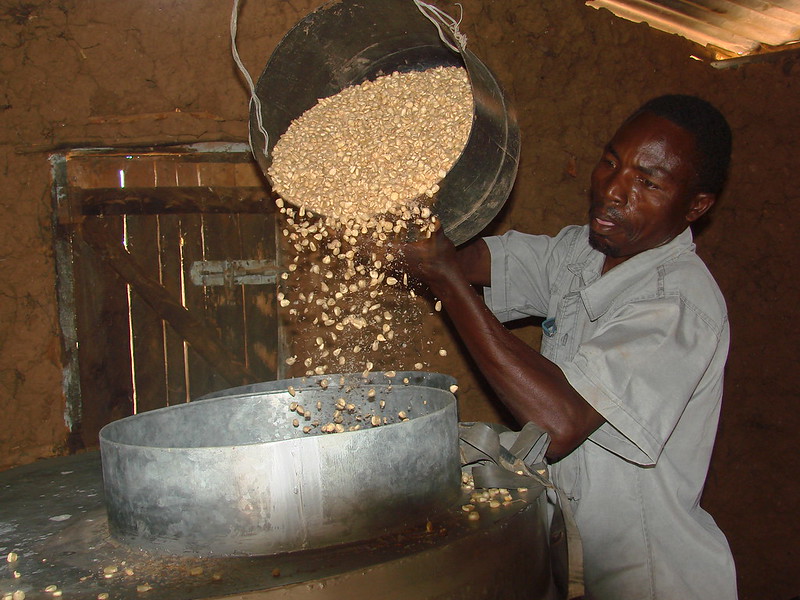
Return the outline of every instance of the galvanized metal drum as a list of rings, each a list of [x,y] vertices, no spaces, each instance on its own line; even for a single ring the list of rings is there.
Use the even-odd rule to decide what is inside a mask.
[[[468,49],[456,53],[443,43],[436,28],[417,8],[413,0],[337,0],[324,5],[304,18],[283,38],[270,57],[256,85],[263,125],[269,137],[264,154],[264,136],[259,130],[255,103],[251,105],[250,134],[255,157],[265,175],[271,163],[272,148],[294,119],[316,104],[319,99],[333,95],[345,88],[397,71],[421,70],[441,66],[462,66],[466,68],[473,92],[474,106],[472,130],[461,156],[442,181],[433,206],[449,238],[457,245],[469,240],[486,227],[502,208],[513,186],[518,166],[520,147],[519,127],[510,101],[492,72]]]
[[[107,425],[99,433],[109,531],[115,539],[134,547],[162,553],[200,555],[263,555],[328,546],[367,539],[422,521],[451,506],[460,495],[460,467],[455,396],[442,387],[447,380],[431,373],[432,386],[425,385],[426,376],[418,374],[414,385],[395,380],[361,382],[361,376],[330,376],[327,381],[306,381],[306,385],[292,385],[293,380],[267,383],[265,388],[229,394],[143,413]],[[339,416],[344,433],[322,434],[321,425],[335,422]],[[340,397],[350,406],[334,415]]]

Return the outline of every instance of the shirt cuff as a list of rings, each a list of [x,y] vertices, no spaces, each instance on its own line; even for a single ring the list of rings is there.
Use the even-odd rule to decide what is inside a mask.
[[[642,466],[651,466],[655,465],[661,450],[660,444],[625,407],[615,396],[589,377],[575,361],[559,366],[570,384],[598,413],[602,415],[606,422],[589,436],[589,440],[626,460]]]
[[[507,254],[504,247],[502,238],[497,236],[483,238],[489,249],[491,259],[490,286],[483,288],[484,301],[493,314],[502,322],[506,322],[526,316],[520,313],[516,309],[509,306],[507,271]]]

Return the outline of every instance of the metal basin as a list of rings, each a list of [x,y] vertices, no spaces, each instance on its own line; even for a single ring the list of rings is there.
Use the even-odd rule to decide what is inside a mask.
[[[327,390],[319,385],[299,386],[293,395],[286,391],[292,380],[268,383],[276,389],[224,395],[135,415],[107,425],[99,433],[109,531],[116,540],[146,550],[171,554],[212,555],[265,555],[365,540],[421,521],[451,506],[461,494],[456,402],[452,393],[437,387],[383,383],[358,384],[361,376],[348,376],[344,387],[332,375]],[[345,411],[343,426],[362,425],[360,430],[324,435],[317,426],[311,433],[303,433],[302,427],[315,421],[326,423],[333,420],[336,400],[342,397],[355,406],[352,413]],[[309,421],[288,409],[296,401],[311,413]],[[386,424],[374,427],[369,424],[371,414],[386,418]],[[400,421],[398,412],[405,411],[408,420]]]
[[[263,124],[269,136],[266,152],[264,138],[257,125],[255,104],[251,104],[250,137],[255,157],[265,175],[271,163],[271,151],[291,122],[317,103],[320,98],[331,96],[345,88],[396,71],[422,70],[439,66],[462,66],[466,68],[472,87],[474,103],[472,130],[461,156],[442,181],[433,206],[449,238],[457,245],[467,241],[483,230],[502,208],[513,186],[518,166],[520,147],[519,128],[512,105],[491,71],[467,48],[459,54],[445,46],[433,24],[408,0],[337,0],[324,5],[308,15],[289,31],[273,52],[256,85],[256,96],[260,99]]]

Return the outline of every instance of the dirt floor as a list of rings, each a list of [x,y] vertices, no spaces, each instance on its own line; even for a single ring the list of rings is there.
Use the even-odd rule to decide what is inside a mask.
[[[706,223],[695,233],[699,251],[718,280],[728,302],[733,333],[721,426],[703,503],[727,534],[736,558],[742,600],[786,600],[800,593],[800,519],[800,460],[795,441],[800,422],[796,342],[799,338],[795,255],[800,236],[797,157],[800,153],[800,64],[797,55],[733,69],[716,69],[689,56],[705,52],[689,42],[572,2],[531,3],[520,0],[472,0],[465,3],[463,26],[471,50],[493,69],[515,103],[524,142],[516,189],[487,234],[514,228],[553,234],[566,224],[584,222],[588,176],[600,150],[621,119],[649,97],[668,92],[700,94],[720,107],[734,130],[734,153],[728,189]],[[67,438],[51,221],[50,154],[63,148],[150,145],[224,140],[243,141],[247,138],[248,96],[231,58],[229,36],[230,3],[213,0],[155,0],[137,3],[120,0],[0,0],[0,170],[3,175],[0,215],[0,412],[3,416],[0,469],[65,452]],[[243,61],[256,76],[283,34],[320,2],[316,0],[248,0],[241,11],[239,45]],[[501,420],[505,418],[464,357],[453,351],[437,368],[460,378],[461,420]],[[516,331],[534,344],[540,330],[530,325]]]

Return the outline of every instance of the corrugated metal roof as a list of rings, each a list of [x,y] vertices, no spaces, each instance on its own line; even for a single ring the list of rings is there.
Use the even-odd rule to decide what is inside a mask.
[[[732,0],[587,0],[585,4],[598,8],[606,8],[619,17],[636,22],[646,22],[656,29],[681,35],[713,51],[716,58],[740,57],[785,48],[800,42],[800,0]]]

